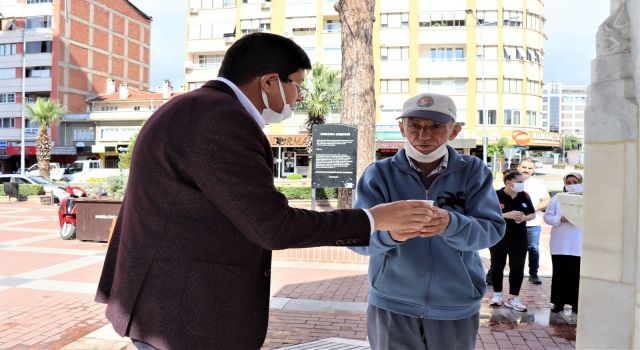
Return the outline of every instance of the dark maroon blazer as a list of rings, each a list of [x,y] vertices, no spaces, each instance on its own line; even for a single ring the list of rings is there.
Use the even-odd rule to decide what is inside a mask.
[[[150,117],[137,137],[126,194],[107,253],[95,301],[108,304],[106,314],[117,333],[147,342],[160,349],[259,349],[265,339],[269,306],[271,250],[328,245],[368,245],[371,226],[363,210],[351,209],[321,213],[289,207],[287,199],[274,188],[272,168],[273,160],[271,147],[261,128],[242,106],[231,89],[222,82],[210,81],[198,90],[173,98]]]

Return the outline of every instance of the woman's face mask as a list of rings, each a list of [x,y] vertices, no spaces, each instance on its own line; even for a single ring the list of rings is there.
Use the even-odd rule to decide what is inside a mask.
[[[523,192],[524,190],[524,183],[520,182],[521,183],[514,183],[516,182],[512,183],[512,190],[515,192]]]
[[[283,103],[283,108],[281,112],[276,112],[269,107],[268,99],[266,92],[262,89],[262,96],[265,107],[262,112],[262,116],[266,124],[278,123],[291,117],[292,115],[292,110],[289,104],[286,103],[286,97],[280,79],[277,79],[279,86],[280,93]]]
[[[583,185],[580,183],[576,183],[578,184],[569,184],[565,185],[565,189],[567,192],[574,193],[582,193],[583,191]]]

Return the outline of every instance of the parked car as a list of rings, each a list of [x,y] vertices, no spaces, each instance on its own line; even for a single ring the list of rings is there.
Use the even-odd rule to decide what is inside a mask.
[[[80,160],[76,161],[64,171],[63,180],[69,182],[80,182],[85,181],[90,178],[105,178],[122,174],[128,175],[128,169],[123,170],[116,168],[102,168],[101,161],[99,160]]]
[[[60,164],[55,162],[51,162],[50,165],[50,179],[56,181],[61,180],[64,172],[64,169],[60,167]],[[25,174],[28,175],[39,176],[39,167],[37,163],[31,166],[25,170]]]
[[[20,184],[33,184],[42,185],[45,192],[52,192],[54,199],[54,203],[59,203],[61,199],[67,197],[68,195],[64,185],[53,182],[43,177],[39,176],[28,175],[10,174],[0,175],[0,185],[8,182],[12,182]]]

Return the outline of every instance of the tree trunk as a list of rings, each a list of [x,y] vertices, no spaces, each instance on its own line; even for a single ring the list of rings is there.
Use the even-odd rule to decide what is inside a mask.
[[[50,168],[51,150],[51,146],[50,138],[48,134],[47,127],[40,126],[36,143],[36,156],[38,164],[39,171],[39,175],[48,179],[50,178]]]
[[[366,167],[375,160],[375,106],[374,73],[372,39],[375,4],[375,0],[340,0],[334,5],[341,21],[342,70],[341,91],[342,102],[341,119],[342,124],[358,126],[357,172],[358,179]],[[352,189],[340,189],[338,197],[338,208],[351,208]]]

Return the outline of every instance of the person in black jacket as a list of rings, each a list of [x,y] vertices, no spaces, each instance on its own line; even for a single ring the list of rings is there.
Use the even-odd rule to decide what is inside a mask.
[[[505,235],[499,243],[490,248],[491,262],[491,275],[494,293],[489,305],[496,306],[504,305],[518,311],[526,311],[527,307],[520,300],[519,293],[523,280],[526,254],[528,244],[526,222],[535,218],[535,209],[528,195],[524,190],[524,182],[523,175],[517,171],[506,171],[503,177],[505,186],[501,189],[496,191],[506,224]],[[506,263],[507,255],[509,259],[509,298],[505,300],[502,294],[503,274]]]

